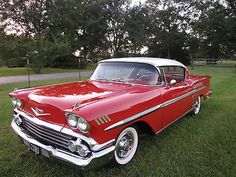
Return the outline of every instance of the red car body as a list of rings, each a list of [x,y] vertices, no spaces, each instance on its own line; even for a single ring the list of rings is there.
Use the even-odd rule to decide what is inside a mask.
[[[210,86],[210,76],[205,76],[191,75],[185,66],[171,61],[167,59],[164,63],[156,67],[175,66],[183,68],[184,72],[184,80],[171,85],[167,80],[169,74],[165,74],[165,80],[164,84],[156,85],[151,85],[127,83],[114,81],[96,80],[90,80],[79,82],[65,83],[26,89],[17,90],[9,94],[10,96],[20,100],[23,104],[19,107],[14,108],[14,118],[12,122],[12,126],[15,131],[23,142],[29,146],[33,144],[32,150],[34,151],[34,145],[40,148],[41,154],[48,156],[54,156],[68,162],[73,163],[79,166],[87,166],[97,159],[104,157],[113,158],[113,153],[116,148],[116,141],[120,133],[127,127],[134,125],[144,131],[148,130],[154,133],[158,133],[169,125],[194,109],[200,96],[205,99],[209,98],[211,93]],[[73,137],[82,139],[88,147],[89,155],[85,157],[81,157],[65,148],[60,146],[60,142],[50,140],[56,138],[57,134],[67,135]],[[68,123],[65,112],[76,115],[85,119],[88,123],[90,127],[88,132],[81,131],[77,128],[72,128]],[[102,62],[122,62],[126,61],[133,62],[141,61],[145,63],[148,59],[139,58],[133,59],[126,58]],[[49,133],[53,128],[53,134],[47,133],[45,136],[45,127]],[[16,117],[24,119],[16,123]],[[28,126],[24,127],[25,118]],[[56,154],[55,150],[60,150]],[[24,131],[26,136],[22,135]],[[64,154],[59,155],[59,152]]]

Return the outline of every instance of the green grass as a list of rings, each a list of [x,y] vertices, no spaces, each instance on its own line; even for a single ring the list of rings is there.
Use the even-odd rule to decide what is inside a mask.
[[[9,76],[28,75],[27,74],[28,72],[26,67],[9,68],[5,67],[0,67],[0,77]],[[58,73],[75,72],[78,72],[78,69],[67,69],[51,68],[43,68],[41,72],[41,74],[45,74]],[[83,71],[94,70],[94,69],[96,65],[95,64],[92,64],[88,65],[86,69],[82,69],[81,71]],[[36,74],[31,70],[30,70],[30,74]]]
[[[41,156],[37,156],[27,150],[27,148],[19,142],[17,137],[10,128],[12,106],[7,94],[16,87],[23,87],[28,84],[9,84],[0,86],[0,176],[51,176],[68,176],[91,177],[104,177],[108,176],[117,177],[139,177],[148,176],[159,177],[166,176],[170,177],[177,176],[192,176],[200,177],[213,176],[211,177],[235,176],[236,172],[236,75],[236,71],[232,69],[218,68],[196,67],[191,73],[212,75],[212,83],[213,94],[210,100],[203,104],[200,114],[196,117],[186,116],[156,136],[148,136],[141,138],[138,151],[132,162],[123,167],[104,167],[94,171],[83,171],[78,168],[59,161],[52,158],[48,158]],[[72,81],[70,79],[62,80],[33,82],[33,86],[57,82]]]

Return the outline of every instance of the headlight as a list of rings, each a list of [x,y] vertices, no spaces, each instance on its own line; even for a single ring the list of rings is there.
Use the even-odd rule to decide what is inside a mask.
[[[14,107],[18,107],[18,108],[22,107],[23,104],[22,101],[15,97],[12,97],[12,104]]]
[[[68,124],[73,128],[77,128],[81,131],[84,132],[88,132],[90,128],[90,126],[86,120],[81,117],[77,116],[73,114],[67,113],[66,115],[68,120]]]
[[[22,107],[22,105],[23,105],[21,100],[17,99],[16,106],[17,107]]]
[[[77,117],[73,114],[68,114],[67,116],[69,125],[74,128],[76,128],[77,124]]]
[[[16,97],[12,97],[12,99],[11,99],[13,107],[16,107],[17,102],[17,98]]]
[[[77,129],[78,127],[81,131],[85,132],[89,132],[88,131],[90,127],[87,121],[84,119],[80,117],[78,118]]]

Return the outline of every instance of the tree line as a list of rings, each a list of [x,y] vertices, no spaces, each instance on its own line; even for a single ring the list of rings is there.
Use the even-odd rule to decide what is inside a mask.
[[[148,0],[144,3],[133,5],[131,0],[101,0],[97,1],[93,0],[19,0],[15,1],[1,0],[0,9],[0,60],[5,64],[11,61],[22,61],[29,60],[35,72],[39,72],[43,66],[55,66],[55,63],[72,63],[76,62],[73,55],[75,51],[79,50],[84,59],[89,58],[95,61],[105,58],[131,56],[147,56],[169,58],[176,59],[188,65],[190,58],[210,58],[214,59],[223,58],[231,58],[235,57],[236,51],[236,1],[232,0],[163,0]]]

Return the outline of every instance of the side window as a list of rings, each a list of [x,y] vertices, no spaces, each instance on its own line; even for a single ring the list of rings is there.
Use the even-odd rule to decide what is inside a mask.
[[[183,67],[175,66],[163,66],[165,67],[161,67],[164,71],[165,77],[167,82],[169,82],[173,79],[177,81],[177,83],[181,82],[185,80],[185,69]]]
[[[139,77],[138,79],[144,83],[142,84],[149,85],[158,85],[160,84],[159,80],[161,79],[159,76],[159,74],[156,69],[152,68],[140,68],[137,73],[138,78]]]

